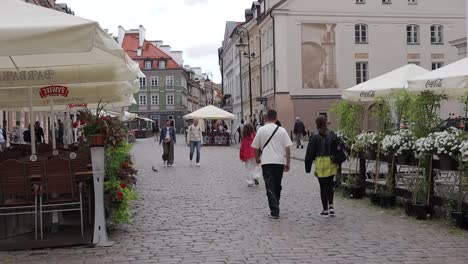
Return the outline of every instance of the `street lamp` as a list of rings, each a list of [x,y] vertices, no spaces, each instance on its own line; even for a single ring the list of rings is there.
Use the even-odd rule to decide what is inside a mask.
[[[249,113],[250,122],[252,122],[253,107],[252,98],[252,88],[251,67],[251,58],[255,57],[255,54],[251,52],[250,41],[250,37],[248,29],[244,27],[241,26],[237,28],[235,33],[240,37],[239,43],[235,45],[240,49],[245,49],[246,46],[247,48],[247,52],[244,52],[244,56],[248,58],[249,72],[249,87],[250,115]],[[247,37],[247,44],[243,42],[243,37]],[[241,75],[242,77],[242,73],[241,71]]]

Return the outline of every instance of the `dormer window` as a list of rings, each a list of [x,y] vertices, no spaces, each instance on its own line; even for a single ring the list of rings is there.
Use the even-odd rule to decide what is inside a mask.
[[[146,60],[144,63],[144,68],[147,69],[151,69],[152,67],[152,61]]]
[[[158,68],[161,69],[165,69],[166,67],[166,61],[162,60],[161,59],[158,63]]]

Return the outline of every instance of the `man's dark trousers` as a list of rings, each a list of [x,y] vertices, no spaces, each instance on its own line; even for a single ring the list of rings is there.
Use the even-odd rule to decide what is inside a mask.
[[[281,184],[283,176],[284,169],[284,165],[280,164],[266,164],[262,166],[263,176],[265,183],[266,188],[266,192],[271,213],[272,216],[279,216],[280,209],[279,208],[280,200],[280,196],[282,188]]]

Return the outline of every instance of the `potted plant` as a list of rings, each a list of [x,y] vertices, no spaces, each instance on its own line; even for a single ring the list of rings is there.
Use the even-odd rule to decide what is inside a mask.
[[[459,172],[460,174],[458,180],[458,188],[457,207],[456,211],[451,212],[451,215],[454,220],[457,227],[462,228],[468,229],[468,214],[464,214],[463,209],[463,204],[465,192],[468,190],[468,141],[465,134],[463,139],[459,147],[460,154],[459,155]]]
[[[90,146],[105,146],[106,139],[109,134],[109,127],[108,123],[111,118],[105,115],[105,111],[103,110],[105,105],[98,104],[95,114],[89,109],[85,109],[80,111],[80,117],[82,117],[81,122],[85,123],[83,127],[83,132]]]
[[[363,133],[362,133],[357,136],[355,141],[352,146],[352,151],[355,153],[365,153],[367,158],[370,160],[376,160],[377,154],[377,147],[379,139],[378,138],[377,134],[373,132],[365,132]]]
[[[458,169],[458,159],[460,152],[460,147],[463,140],[463,136],[464,132],[454,127],[451,127],[446,130],[441,132],[436,132],[432,134],[434,141],[435,154],[438,156],[440,164],[439,163],[440,169],[447,170],[454,170]]]

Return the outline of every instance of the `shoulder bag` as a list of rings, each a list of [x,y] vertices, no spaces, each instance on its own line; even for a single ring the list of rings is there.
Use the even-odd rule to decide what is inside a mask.
[[[272,134],[263,147],[259,152],[261,156],[263,152],[263,151],[269,143],[278,130],[279,128],[279,127],[278,125]]]

